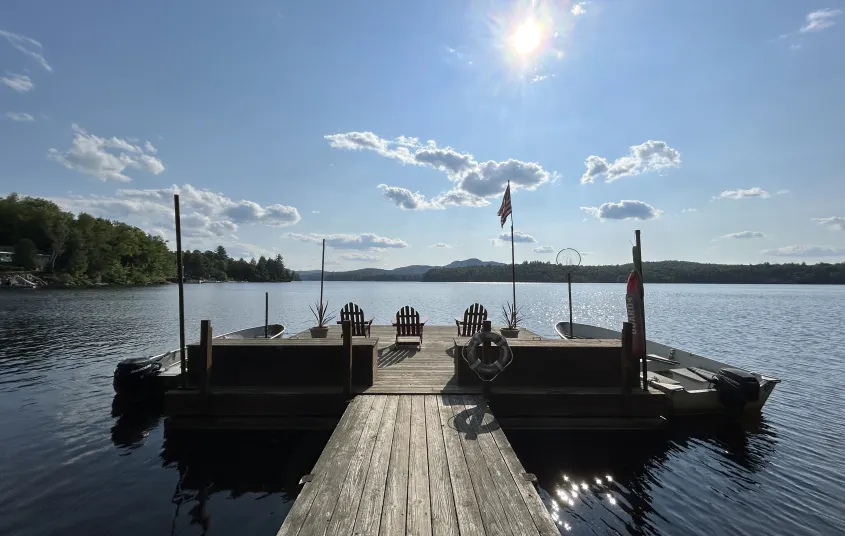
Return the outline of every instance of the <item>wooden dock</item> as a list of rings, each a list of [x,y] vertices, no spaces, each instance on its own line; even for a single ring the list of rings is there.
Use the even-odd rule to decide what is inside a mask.
[[[331,535],[401,535],[436,536],[531,535],[558,536],[559,532],[552,517],[541,501],[532,483],[498,423],[478,395],[366,395],[356,397],[345,412],[280,529],[278,536]]]

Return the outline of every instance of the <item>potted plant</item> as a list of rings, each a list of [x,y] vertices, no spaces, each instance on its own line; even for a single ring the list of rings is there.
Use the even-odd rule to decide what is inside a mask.
[[[312,338],[326,338],[329,328],[326,324],[334,318],[335,318],[335,315],[327,315],[328,307],[328,299],[325,303],[319,302],[315,304],[316,308],[309,306],[317,321],[317,326],[309,328]]]
[[[509,302],[507,302],[507,306],[502,306],[503,318],[507,327],[501,328],[500,332],[503,337],[508,338],[518,338],[519,330],[519,326],[524,319],[520,308],[516,308]]]

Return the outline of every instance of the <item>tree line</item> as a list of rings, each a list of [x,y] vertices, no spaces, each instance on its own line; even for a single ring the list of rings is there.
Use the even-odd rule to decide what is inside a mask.
[[[186,279],[199,279],[223,281],[230,280],[256,282],[283,282],[296,281],[300,279],[297,273],[285,267],[282,256],[278,254],[273,258],[267,258],[260,256],[258,260],[254,259],[247,261],[241,258],[237,260],[230,258],[224,246],[219,246],[213,251],[201,252],[197,250],[183,252],[183,271]]]
[[[77,216],[65,211],[49,200],[31,197],[21,197],[14,193],[0,199],[0,245],[12,247],[14,251],[11,265],[6,265],[2,269],[39,270],[52,275],[52,279],[67,284],[89,285],[94,284],[125,284],[134,285],[176,281],[176,256],[161,237],[151,235],[134,226],[81,213]],[[295,273],[285,268],[281,255],[271,259],[236,260],[229,257],[221,245],[215,252],[183,252],[183,259],[186,278],[250,281],[289,281],[297,277]]]
[[[709,283],[732,284],[845,284],[845,263],[821,263],[810,265],[804,263],[740,265],[713,264],[679,261],[643,262],[643,278],[646,283]],[[511,265],[490,265],[454,268],[433,268],[424,273],[419,280],[429,282],[511,282]],[[572,271],[572,281],[580,283],[607,283],[624,282],[633,268],[631,263],[619,265],[581,266]],[[516,265],[516,280],[522,282],[567,282],[567,272],[565,268],[554,263],[537,261],[526,262]]]

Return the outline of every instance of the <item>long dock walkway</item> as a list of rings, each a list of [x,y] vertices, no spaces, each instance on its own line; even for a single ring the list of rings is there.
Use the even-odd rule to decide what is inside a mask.
[[[558,536],[559,532],[498,423],[481,397],[473,395],[379,395],[356,396],[347,408],[279,531],[278,536],[335,535],[401,535],[440,536],[531,535]]]

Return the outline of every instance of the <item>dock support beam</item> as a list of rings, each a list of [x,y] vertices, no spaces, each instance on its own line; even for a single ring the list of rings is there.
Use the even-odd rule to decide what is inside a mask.
[[[181,386],[184,390],[187,386],[187,373],[185,335],[184,310],[184,273],[181,238],[181,225],[179,195],[175,193],[174,198],[175,220],[176,246],[177,267],[178,289],[178,303],[179,325]]]
[[[265,318],[264,335],[265,339],[269,337],[268,325],[269,315],[269,292],[265,292]]]
[[[202,395],[208,394],[209,390],[210,378],[212,366],[212,329],[210,320],[201,320],[200,354],[202,366],[198,372],[198,384],[199,390]]]
[[[636,377],[637,369],[633,355],[633,324],[629,322],[624,322],[623,325],[621,340],[622,349],[621,354],[621,372],[623,392],[626,394],[631,394],[632,384],[636,383]]]
[[[349,319],[341,321],[342,329],[342,348],[344,360],[343,383],[344,395],[348,401],[352,398],[352,345],[351,322]]]

